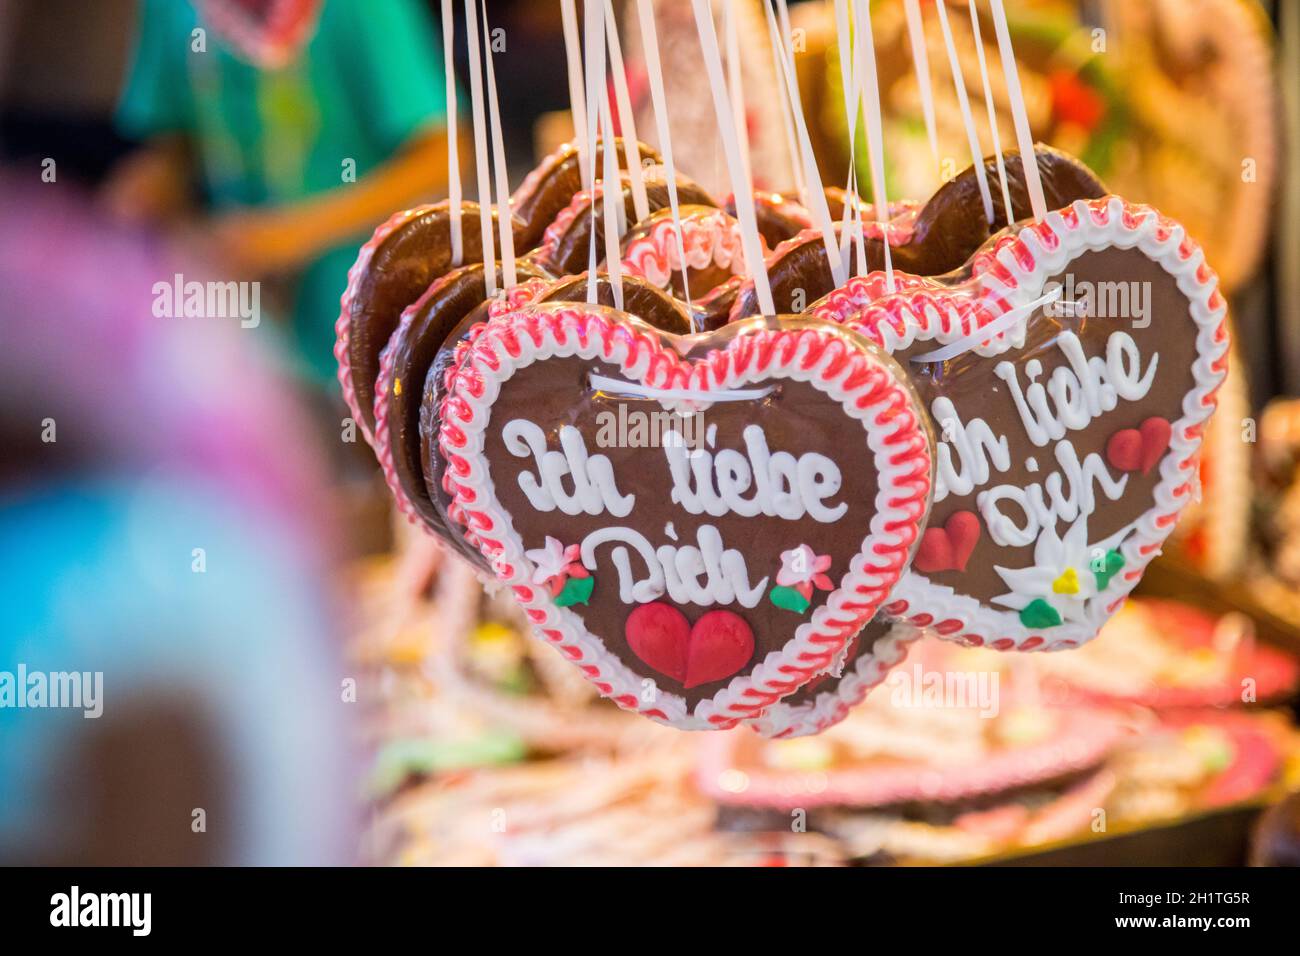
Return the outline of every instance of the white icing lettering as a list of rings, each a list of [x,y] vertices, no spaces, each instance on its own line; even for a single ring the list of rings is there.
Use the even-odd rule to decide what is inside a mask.
[[[786,451],[771,452],[761,427],[749,424],[744,430],[745,454],[729,448],[715,453],[699,448],[689,451],[674,442],[663,444],[672,482],[671,501],[691,514],[718,517],[731,512],[748,518],[760,515],[798,520],[806,515],[821,523],[831,523],[840,519],[847,511],[847,503],[828,503],[842,488],[842,473],[828,456],[809,451],[797,459]]]
[[[537,474],[525,470],[518,475],[518,485],[535,509],[542,512],[558,510],[570,516],[585,513],[593,516],[607,512],[617,517],[627,517],[635,502],[635,495],[619,493],[610,460],[603,454],[589,455],[581,432],[573,426],[563,426],[559,433],[562,451],[548,450],[544,432],[536,423],[523,419],[513,419],[504,426],[502,436],[507,450],[516,457],[533,457]],[[570,478],[573,492],[566,490],[564,478]]]

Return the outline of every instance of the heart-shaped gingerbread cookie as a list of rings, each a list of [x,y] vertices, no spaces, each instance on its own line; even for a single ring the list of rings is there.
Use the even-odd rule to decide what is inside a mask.
[[[763,714],[772,704],[824,671],[891,592],[920,536],[930,496],[930,437],[923,412],[901,369],[865,339],[833,324],[796,318],[752,320],[709,335],[673,336],[600,306],[548,302],[494,318],[473,340],[444,401],[439,439],[457,505],[499,580],[509,586],[537,630],[618,705],[683,729],[720,729]]]
[[[937,439],[934,511],[914,563],[883,612],[969,644],[1024,650],[1077,646],[1091,639],[1131,591],[1173,527],[1179,511],[1196,493],[1196,454],[1227,364],[1226,308],[1214,274],[1182,227],[1150,209],[1111,197],[1067,206],[1028,228],[1008,231],[990,242],[952,282],[896,275],[899,292],[878,297],[882,277],[871,275],[824,299],[811,314],[848,322],[907,365],[932,417]]]

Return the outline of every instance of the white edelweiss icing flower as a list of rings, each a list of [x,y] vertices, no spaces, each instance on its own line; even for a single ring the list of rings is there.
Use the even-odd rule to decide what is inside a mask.
[[[543,548],[526,550],[525,555],[536,566],[532,576],[533,584],[544,584],[550,579],[565,572],[568,562],[565,548],[561,542],[553,537],[547,535]]]
[[[1014,570],[995,565],[996,570],[1010,589],[1010,593],[994,598],[993,602],[1019,611],[1038,598],[1044,600],[1059,613],[1063,621],[1089,624],[1092,620],[1087,603],[1099,593],[1092,563],[1098,554],[1104,554],[1129,532],[1127,527],[1103,542],[1089,545],[1087,538],[1087,515],[1081,515],[1069,528],[1063,538],[1057,535],[1054,527],[1045,528],[1036,542],[1033,566]]]

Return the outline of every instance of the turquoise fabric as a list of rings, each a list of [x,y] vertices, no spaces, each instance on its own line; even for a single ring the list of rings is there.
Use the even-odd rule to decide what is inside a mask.
[[[191,136],[201,159],[207,196],[216,209],[289,203],[346,185],[345,166],[359,179],[388,159],[422,128],[442,126],[445,116],[445,83],[440,36],[419,0],[324,0],[316,31],[297,58],[281,69],[268,70],[249,64],[224,45],[216,31],[206,30],[200,52],[193,32],[201,25],[189,0],[141,0],[137,47],[117,115],[122,132],[137,139],[174,131]],[[293,326],[300,356],[316,379],[333,381],[333,328],[348,269],[368,229],[306,267],[297,287]]]

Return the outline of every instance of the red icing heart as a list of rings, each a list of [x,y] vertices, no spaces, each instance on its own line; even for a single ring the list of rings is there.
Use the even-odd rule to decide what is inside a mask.
[[[1141,471],[1144,475],[1149,473],[1168,449],[1172,434],[1172,427],[1166,418],[1152,417],[1143,421],[1137,429],[1130,428],[1118,431],[1111,436],[1106,447],[1107,459],[1113,467],[1124,472]]]
[[[729,677],[741,669],[753,655],[755,643],[752,630],[742,617],[722,608],[705,613],[691,629],[684,687],[690,688]]]
[[[628,616],[625,626],[625,636],[631,649],[647,665],[681,683],[685,682],[691,631],[690,625],[685,615],[675,607],[661,602],[641,604]]]
[[[1137,429],[1129,428],[1115,432],[1108,441],[1106,447],[1106,458],[1113,467],[1122,472],[1136,471],[1140,467],[1142,458],[1142,437]]]
[[[1163,417],[1152,417],[1145,420],[1139,427],[1142,443],[1141,470],[1144,475],[1151,471],[1168,449],[1172,434],[1172,425]]]
[[[931,527],[925,531],[912,564],[917,570],[927,573],[953,570],[965,571],[967,563],[981,535],[979,517],[970,511],[959,511],[950,515],[943,528]]]
[[[732,676],[748,662],[754,651],[755,642],[751,628],[738,614],[725,610],[713,610],[703,615],[692,627],[680,610],[661,601],[640,605],[629,615],[625,625],[625,636],[633,652],[647,665],[682,684],[687,689]]]

